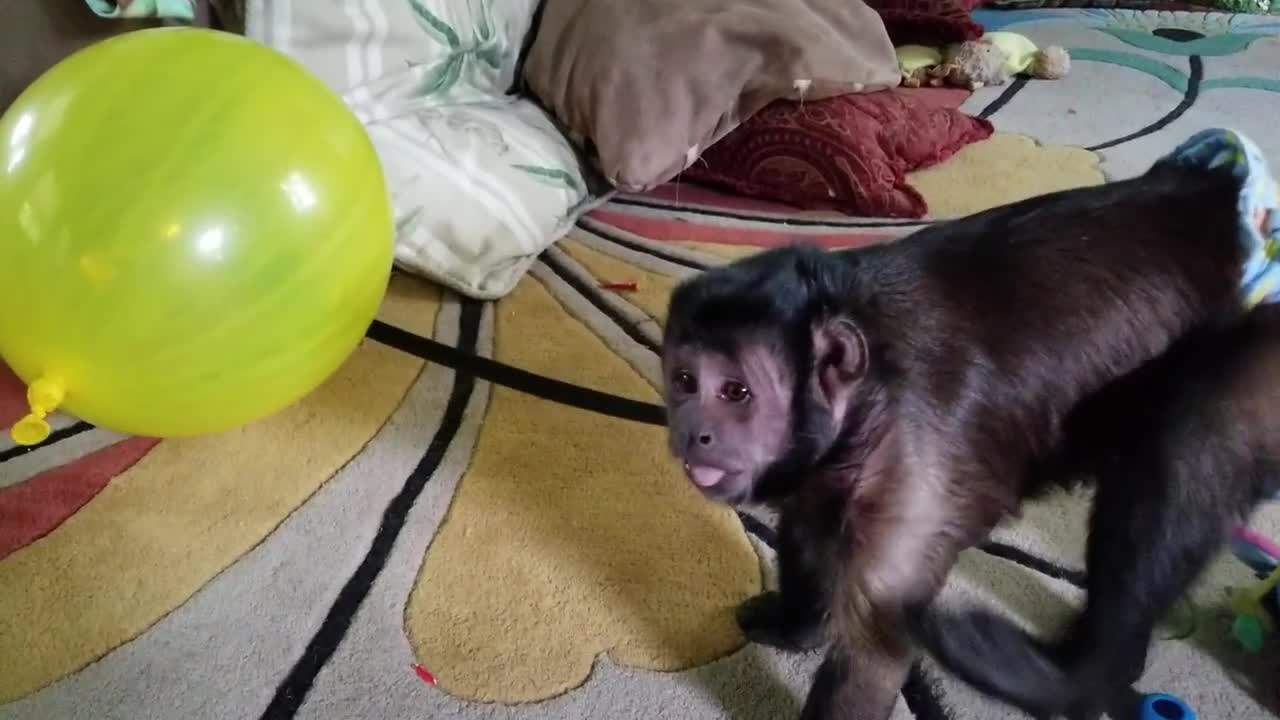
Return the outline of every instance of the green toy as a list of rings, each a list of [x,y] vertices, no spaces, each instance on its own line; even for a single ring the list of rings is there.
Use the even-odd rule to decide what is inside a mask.
[[[1265,635],[1275,630],[1275,621],[1263,604],[1264,597],[1275,591],[1280,582],[1280,566],[1278,566],[1262,581],[1250,587],[1234,589],[1230,595],[1230,603],[1235,616],[1232,627],[1233,636],[1248,652],[1259,652],[1263,646]]]
[[[1280,13],[1280,4],[1275,3],[1271,0],[1214,0],[1213,5],[1222,11],[1240,14],[1264,15],[1275,13]]]

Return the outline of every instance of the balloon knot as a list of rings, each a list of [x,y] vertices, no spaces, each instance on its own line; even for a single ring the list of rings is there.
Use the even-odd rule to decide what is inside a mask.
[[[47,421],[41,416],[34,414],[29,414],[14,425],[10,433],[15,443],[24,446],[32,446],[44,441],[49,436],[51,429]]]
[[[49,413],[53,412],[63,401],[66,393],[63,384],[59,379],[40,377],[28,387],[27,398],[31,412],[12,427],[10,435],[17,444],[25,446],[35,445],[43,441],[49,436],[51,429],[46,419]]]

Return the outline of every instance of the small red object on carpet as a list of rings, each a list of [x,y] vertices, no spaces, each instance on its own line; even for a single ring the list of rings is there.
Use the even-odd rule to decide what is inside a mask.
[[[637,283],[634,281],[628,281],[624,282],[614,282],[604,283],[599,286],[603,289],[614,290],[636,291],[637,287]]]
[[[419,677],[429,684],[434,686],[436,684],[436,680],[434,676],[422,666],[419,664],[414,664],[413,668]]]

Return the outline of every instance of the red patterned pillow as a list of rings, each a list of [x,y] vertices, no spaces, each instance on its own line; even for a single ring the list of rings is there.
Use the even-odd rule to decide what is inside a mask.
[[[879,14],[894,45],[921,44],[933,46],[979,38],[984,31],[983,26],[971,19],[971,11],[981,5],[984,0],[868,0],[868,4]]]
[[[965,115],[938,97],[947,91],[897,89],[807,102],[775,101],[706,150],[681,176],[686,180],[721,187],[746,196],[789,204],[804,209],[833,209],[853,215],[877,217],[921,217],[928,211],[924,197],[906,183],[905,174],[940,162],[968,144],[991,136],[993,129],[989,121]]]

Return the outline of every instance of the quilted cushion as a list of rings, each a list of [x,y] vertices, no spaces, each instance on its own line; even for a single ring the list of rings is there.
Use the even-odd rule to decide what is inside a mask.
[[[397,265],[477,299],[495,299],[509,293],[540,252],[565,234],[579,216],[602,198],[590,188],[575,150],[549,116],[534,104],[506,93],[515,79],[518,56],[536,10],[537,0],[486,2],[446,0],[388,0],[354,3],[344,0],[256,0],[247,5],[246,33],[296,58],[341,93],[364,124],[381,157],[395,212]]]
[[[804,103],[780,101],[770,105],[704,153],[702,159],[683,173],[684,179],[722,187],[753,197],[786,203],[805,209],[835,209],[855,216],[920,218],[928,211],[924,198],[906,182],[906,173],[939,163],[967,144],[989,137],[994,130],[987,120],[968,116],[938,98],[948,97],[947,91],[919,90],[894,90]]]

